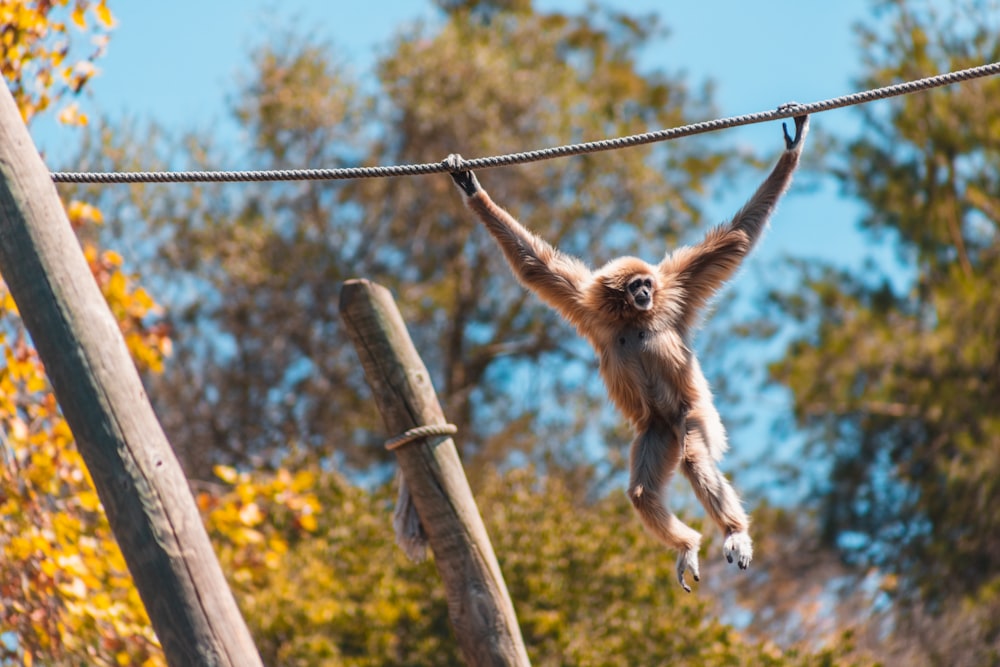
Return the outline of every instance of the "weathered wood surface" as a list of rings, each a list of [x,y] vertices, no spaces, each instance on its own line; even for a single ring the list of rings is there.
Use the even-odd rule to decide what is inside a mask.
[[[475,667],[530,665],[517,620],[504,580],[452,440],[438,436],[394,450],[425,530],[446,590],[450,619],[467,663]],[[363,365],[378,406],[390,435],[397,435],[417,426],[446,423],[426,368],[413,345],[400,314],[388,290],[367,280],[355,280],[345,283],[340,294],[340,310]]]
[[[169,664],[179,667],[202,666],[251,667],[262,663],[215,556],[182,471],[153,412],[117,324],[95,282],[46,168],[35,147],[7,87],[0,91],[0,270],[43,362],[65,418],[71,428]]]

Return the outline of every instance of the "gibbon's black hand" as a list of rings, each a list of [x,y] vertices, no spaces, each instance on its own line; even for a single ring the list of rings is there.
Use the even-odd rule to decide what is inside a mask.
[[[479,189],[479,185],[475,176],[472,171],[464,171],[460,172],[455,172],[451,173],[451,177],[467,196],[474,196]]]
[[[794,139],[789,135],[786,124],[782,123],[783,130],[786,146],[786,150],[791,150],[798,147],[799,143],[803,136],[803,130],[807,123],[808,115],[803,115],[794,117],[795,129],[795,134]],[[789,102],[778,107],[779,111],[787,110],[799,106],[798,102]]]
[[[478,181],[473,172],[466,170],[461,171],[452,171],[450,175],[459,188],[468,196],[473,196],[480,188]],[[462,159],[459,154],[451,154],[443,161],[449,168],[456,169],[460,166]]]
[[[782,124],[786,146],[786,150],[791,150],[797,147],[801,139],[803,127],[804,127],[809,116],[798,116],[794,118],[795,128],[795,135],[794,140],[789,134],[785,123]]]

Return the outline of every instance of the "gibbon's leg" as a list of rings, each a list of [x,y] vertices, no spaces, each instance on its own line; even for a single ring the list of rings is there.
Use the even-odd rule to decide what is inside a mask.
[[[677,576],[680,584],[687,592],[691,590],[684,578],[685,571],[691,571],[695,581],[699,581],[698,551],[702,536],[680,520],[665,507],[665,487],[681,459],[682,444],[679,435],[683,430],[660,423],[651,425],[634,439],[631,448],[631,477],[628,494],[642,521],[655,537],[668,546],[678,550]]]
[[[688,414],[684,453],[681,469],[709,516],[720,528],[726,537],[723,547],[725,557],[730,564],[735,561],[740,569],[747,569],[753,554],[752,541],[748,533],[749,520],[740,500],[732,486],[717,466],[716,460],[725,448],[724,431],[718,413],[710,403],[703,403],[695,406]],[[712,442],[719,437],[723,437],[723,442]]]

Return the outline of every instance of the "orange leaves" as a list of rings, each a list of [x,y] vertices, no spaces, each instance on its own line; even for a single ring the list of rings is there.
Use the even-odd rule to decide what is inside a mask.
[[[100,251],[95,246],[88,244],[84,246],[84,253],[93,274],[119,325],[133,359],[140,370],[161,371],[165,357],[169,355],[172,348],[166,326],[154,319],[163,312],[149,293],[122,270],[124,260],[118,252],[111,250]],[[71,221],[102,221],[100,211],[89,205],[73,201],[66,209]]]
[[[45,110],[66,95],[78,93],[96,73],[94,62],[103,55],[108,33],[116,23],[105,0],[94,3],[89,0],[4,0],[0,4],[0,73],[10,87],[25,122],[29,122],[36,114]],[[88,120],[73,104],[59,112],[60,121],[77,125],[85,124]],[[79,54],[80,49],[90,50]]]
[[[4,285],[0,283],[0,552],[0,664],[162,665],[162,655],[82,460],[45,377],[43,365],[27,339],[16,306]],[[105,0],[0,0],[0,73],[10,87],[26,122],[67,94],[77,93],[96,72],[94,62],[101,54],[114,21]],[[150,318],[159,312],[154,300],[124,272],[121,255],[89,246],[84,252],[140,366],[158,369],[170,341]],[[88,204],[73,200],[66,211],[75,228],[102,223],[101,211]],[[74,103],[59,112],[61,122],[82,125],[88,121]],[[76,43],[91,51],[82,55],[73,50]]]
[[[0,627],[14,641],[0,642],[0,664],[16,663],[117,665],[122,664],[162,665],[163,659],[144,610],[101,507],[99,499],[45,377],[43,365],[25,335],[16,308],[6,288],[0,282],[0,527]],[[151,369],[160,366],[169,339],[148,320],[160,311],[150,295],[123,272],[124,259],[117,253],[88,246],[85,253],[91,268],[121,326],[140,365]],[[76,226],[101,223],[101,211],[83,202],[71,202],[66,210]]]
[[[87,25],[85,13],[86,5],[79,2],[74,8],[71,14],[71,20],[76,26],[78,28],[82,30],[86,29]]]
[[[200,493],[197,499],[213,539],[224,560],[230,564],[232,578],[240,582],[261,582],[267,579],[269,573],[279,568],[289,548],[289,541],[298,539],[317,529],[316,516],[319,510],[319,502],[313,490],[315,476],[309,472],[291,473],[284,469],[269,475],[250,475],[226,466],[216,466],[215,474],[231,488],[225,493]]]
[[[0,653],[0,662],[5,658],[28,660],[28,654],[47,664],[58,662],[109,664],[124,650],[136,664],[152,658],[162,663],[143,608],[132,588],[125,563],[112,536],[88,477],[82,473],[82,461],[66,435],[65,421],[52,412],[44,419],[13,419],[22,422],[29,438],[9,441],[11,458],[0,474],[0,556],[0,626],[14,634],[20,655]],[[29,403],[22,402],[17,412],[31,415],[34,411]],[[101,649],[111,643],[119,647],[114,652]]]
[[[0,661],[27,662],[36,657],[41,663],[114,664],[124,652],[132,664],[162,664],[162,658],[125,565],[65,421],[59,416],[36,355],[16,342],[2,343],[4,364],[0,369],[0,446],[5,454],[0,469],[0,614],[0,626],[16,638],[14,650],[0,645]],[[0,319],[4,328],[17,321],[8,310]]]
[[[199,506],[208,513],[210,527],[231,538],[237,535],[239,529],[253,529],[259,526],[264,530],[276,529],[280,532],[290,528],[292,534],[303,531],[310,532],[316,529],[315,515],[319,509],[319,502],[312,489],[315,483],[315,474],[306,470],[293,474],[284,468],[271,475],[251,475],[247,473],[237,473],[232,467],[218,465],[215,469],[217,476],[232,487],[228,493],[214,497],[202,493],[199,497]]]
[[[81,30],[86,30],[88,26],[86,15],[88,8],[92,10],[98,21],[101,26],[109,29],[114,27],[115,21],[107,5],[106,0],[101,0],[95,5],[85,1],[77,0],[71,14],[71,19],[75,26]],[[66,4],[65,0],[58,4]]]
[[[100,23],[106,28],[113,28],[115,24],[113,16],[108,8],[105,0],[101,0],[94,8],[95,15]]]
[[[59,121],[65,125],[86,126],[89,122],[89,117],[85,114],[79,111],[78,103],[74,102],[65,107],[59,112],[58,117]]]

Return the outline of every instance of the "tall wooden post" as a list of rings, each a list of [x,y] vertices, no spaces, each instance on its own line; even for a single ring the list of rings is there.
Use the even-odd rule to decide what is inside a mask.
[[[61,409],[72,431],[169,664],[179,667],[251,667],[262,664],[214,553],[182,471],[153,412],[117,324],[90,271],[44,163],[37,152],[6,85],[0,88],[0,270],[41,358]]]
[[[396,449],[397,458],[425,530],[445,587],[451,622],[466,660],[472,667],[530,665],[507,588],[451,438],[447,438],[435,446],[415,443]],[[426,368],[413,345],[400,314],[388,290],[369,281],[355,280],[345,283],[340,294],[340,309],[389,432],[394,436],[415,427],[446,423]]]

